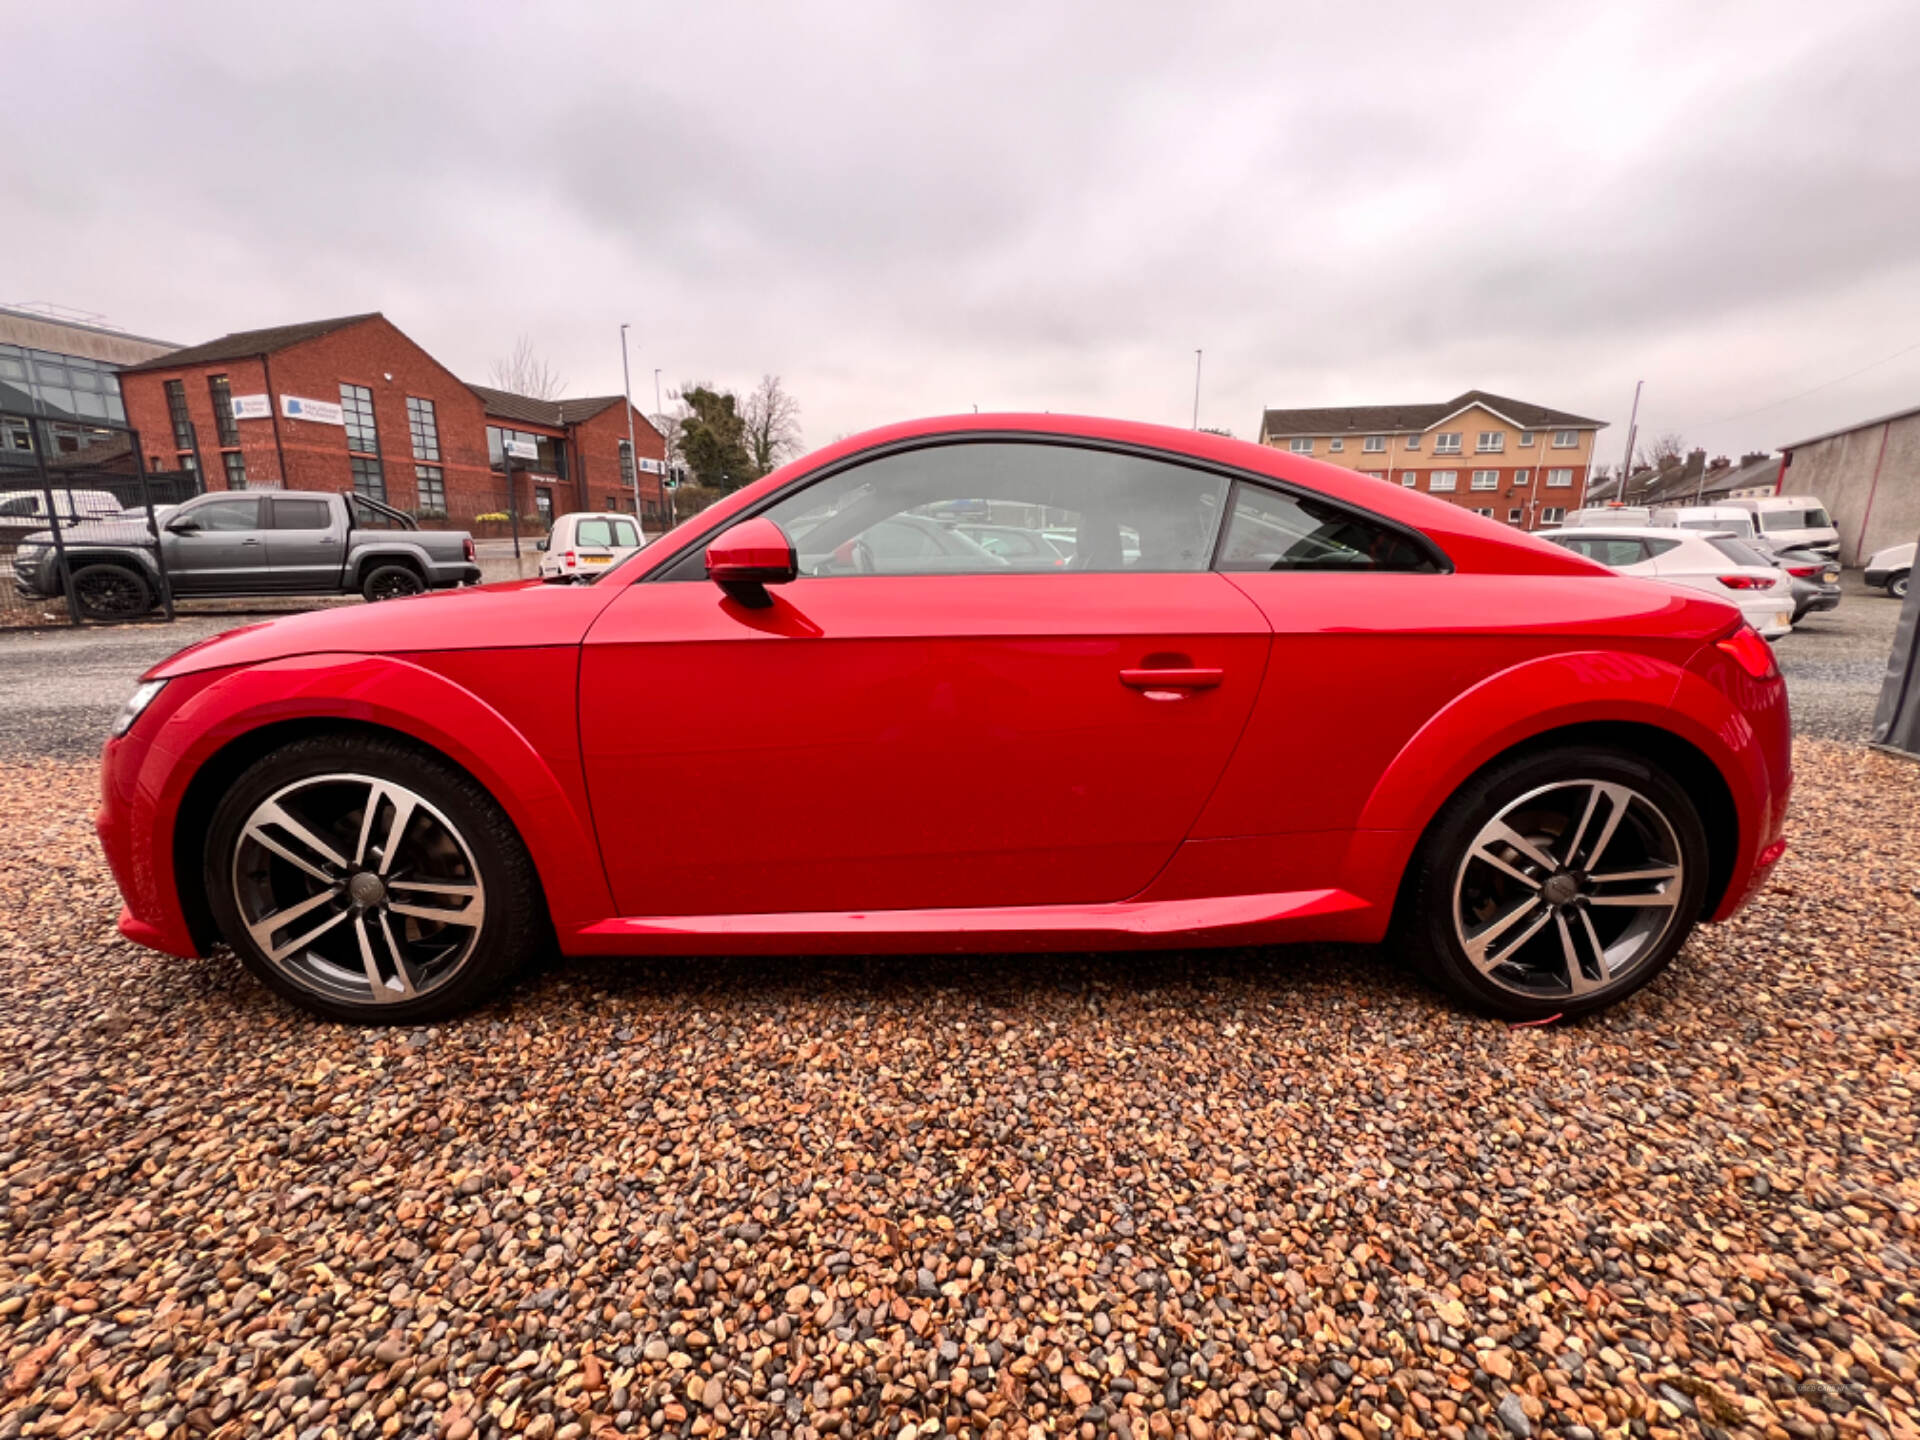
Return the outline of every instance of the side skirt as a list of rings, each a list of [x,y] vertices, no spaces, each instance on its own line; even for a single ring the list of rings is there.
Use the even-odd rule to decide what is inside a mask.
[[[642,955],[985,952],[1172,948],[1190,944],[1253,944],[1346,938],[1370,903],[1341,889],[1313,890],[1150,902],[957,909],[618,917],[583,927],[561,937],[561,948],[568,954]]]

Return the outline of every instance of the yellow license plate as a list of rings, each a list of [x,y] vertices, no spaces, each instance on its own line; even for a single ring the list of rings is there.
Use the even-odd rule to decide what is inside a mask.
[[[586,555],[581,557],[584,563],[592,565],[602,565],[609,564],[612,557],[604,555]]]
[[[1792,617],[1791,612],[1777,612],[1776,617],[1776,623],[1780,625],[1790,625]]]

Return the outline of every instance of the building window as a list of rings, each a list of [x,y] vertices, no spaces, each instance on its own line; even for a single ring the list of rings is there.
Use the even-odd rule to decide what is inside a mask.
[[[1499,471],[1494,469],[1477,469],[1472,472],[1471,487],[1475,491],[1496,490],[1499,485]]]
[[[1367,436],[1363,443],[1363,450],[1368,453],[1383,453],[1386,449],[1386,436]]]
[[[436,465],[415,465],[418,495],[417,504],[420,514],[432,514],[444,517],[447,511],[443,469]]]
[[[1334,437],[1329,439],[1329,451],[1333,453],[1338,453],[1344,451],[1344,440],[1340,437]]]
[[[1457,472],[1450,470],[1437,470],[1430,472],[1429,489],[1433,492],[1451,492],[1457,489]]]
[[[1516,486],[1523,486],[1529,482],[1530,478],[1530,470],[1526,469],[1517,469],[1514,474],[1514,482]]]
[[[247,473],[243,455],[239,451],[222,451],[222,458],[228,490],[247,490]]]
[[[1401,483],[1404,488],[1416,488],[1418,481],[1418,472],[1410,470],[1402,472]]]
[[[1535,442],[1535,432],[1528,430],[1519,432],[1518,443],[1519,447],[1524,448],[1531,447]]]
[[[364,497],[382,502],[386,502],[386,490],[382,464],[379,458],[355,455],[349,457],[353,491]]]
[[[1503,453],[1505,437],[1503,432],[1479,432],[1477,436],[1476,453]]]
[[[1578,434],[1576,430],[1566,429],[1568,430],[1556,430],[1553,434],[1552,444],[1553,448],[1575,448],[1578,443]]]
[[[1435,436],[1434,453],[1439,454],[1460,454],[1462,449],[1462,435],[1458,432],[1443,432]]]
[[[1573,470],[1569,468],[1552,468],[1545,471],[1545,485],[1550,488],[1566,488],[1571,486],[1573,482]]]
[[[1541,523],[1546,524],[1558,524],[1564,521],[1566,513],[1564,507],[1544,507],[1541,513]]]
[[[183,382],[176,380],[168,380],[164,387],[176,449],[180,451],[191,451],[194,446],[194,434],[185,396]]]
[[[1388,478],[1388,472],[1375,469],[1361,469],[1359,472],[1363,477],[1383,480]]]
[[[1522,524],[1524,519],[1524,511],[1522,507],[1513,507],[1508,509],[1507,518],[1507,524]]]
[[[1494,515],[1494,510],[1490,507],[1475,507],[1474,514],[1491,519]]]
[[[437,464],[442,459],[437,434],[437,421],[434,403],[428,399],[408,397],[406,402],[412,454],[415,461],[430,464]]]
[[[1313,437],[1293,437],[1289,442],[1289,451],[1296,454],[1311,454],[1313,450]]]
[[[523,473],[530,470],[562,479],[568,478],[565,440],[544,435],[488,425],[487,434],[490,466],[502,470],[504,463],[503,437],[534,444],[537,450],[537,457],[532,462],[516,459],[516,470]]]
[[[349,451],[375,455],[379,454],[379,444],[370,388],[344,383],[339,385]]]
[[[633,448],[629,441],[623,439],[618,442],[620,465],[621,483],[631,489],[636,483]]]
[[[240,443],[232,407],[229,377],[223,375],[209,376],[208,382],[219,446],[234,447]]]
[[[1409,435],[1405,437],[1405,448],[1411,452],[1417,452],[1420,448],[1421,436],[1417,435]]]
[[[534,497],[536,512],[541,521],[550,527],[553,517],[553,500],[551,488],[540,487],[536,489]]]

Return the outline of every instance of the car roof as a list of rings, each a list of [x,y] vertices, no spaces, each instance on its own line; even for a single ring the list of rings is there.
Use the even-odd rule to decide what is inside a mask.
[[[1594,525],[1562,528],[1543,533],[1555,536],[1570,535],[1585,539],[1617,537],[1622,538],[1644,538],[1673,539],[1680,538],[1674,526],[1649,526],[1633,525],[1605,526]],[[1731,532],[1686,531],[1685,536],[1703,539],[1723,535],[1729,538],[1742,538]]]

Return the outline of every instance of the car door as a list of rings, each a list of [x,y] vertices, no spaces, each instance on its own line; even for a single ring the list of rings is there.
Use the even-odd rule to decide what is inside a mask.
[[[581,736],[596,825],[617,903],[626,915],[828,912],[1122,901],[1147,886],[1181,843],[1234,749],[1264,671],[1270,630],[1255,604],[1207,566],[1228,483],[1219,475],[1158,459],[1077,445],[988,440],[924,445],[856,463],[788,493],[763,512],[795,538],[801,578],[770,590],[764,607],[729,598],[705,579],[700,549],[625,590],[596,623],[582,648]],[[971,572],[937,546],[917,568],[903,552],[934,506],[961,501],[1077,529],[1078,568],[1016,573],[982,550]]]
[[[266,501],[270,508],[270,527],[266,533],[266,550],[272,590],[303,594],[327,593],[339,588],[343,562],[344,536],[335,522],[334,508],[326,499],[276,495]]]
[[[170,585],[177,594],[214,593],[257,593],[271,588],[261,512],[260,495],[205,497],[183,505],[167,519],[165,543]]]

